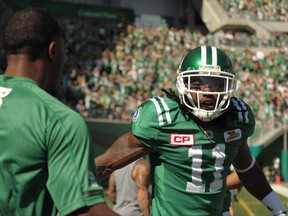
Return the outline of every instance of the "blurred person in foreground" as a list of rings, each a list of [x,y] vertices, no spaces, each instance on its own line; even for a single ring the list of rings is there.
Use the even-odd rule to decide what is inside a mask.
[[[134,113],[131,123],[131,131],[117,139],[107,151],[95,159],[96,166],[102,178],[106,177],[114,170],[119,168],[144,155],[149,154],[150,158],[152,189],[152,206],[151,211],[152,215],[223,215],[222,211],[226,192],[226,179],[232,163],[242,183],[252,195],[258,199],[270,210],[272,215],[286,215],[286,211],[276,194],[267,181],[263,173],[250,153],[246,139],[253,134],[255,123],[254,116],[249,106],[242,100],[233,96],[236,88],[236,76],[230,59],[224,51],[212,46],[203,46],[191,50],[183,59],[177,72],[177,93],[171,89],[165,90],[167,97],[154,97],[144,102]]]
[[[150,163],[143,158],[139,158],[141,159],[134,161],[126,166],[113,172],[109,178],[108,195],[112,202],[114,203],[113,210],[119,214],[125,216],[149,216],[150,214],[149,188],[150,184]]]
[[[105,205],[103,193],[103,188],[97,175],[92,152],[92,146],[85,122],[79,115],[60,102],[48,93],[57,89],[63,69],[64,55],[64,43],[61,29],[57,21],[53,17],[43,10],[38,8],[28,8],[16,12],[7,23],[4,29],[2,40],[7,60],[7,67],[4,75],[0,76],[0,187],[0,215],[56,215],[58,211],[62,215],[118,215]]]

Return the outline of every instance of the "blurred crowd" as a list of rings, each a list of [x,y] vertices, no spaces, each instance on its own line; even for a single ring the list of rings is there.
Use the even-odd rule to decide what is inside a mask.
[[[288,4],[287,0],[218,0],[223,6],[225,9],[228,15],[233,18],[245,18],[262,21],[275,21],[288,22]]]
[[[82,19],[62,17],[61,22],[64,29],[67,53],[62,86],[58,93],[58,98],[86,118],[94,118],[115,119],[125,121],[130,121],[132,113],[145,100],[154,96],[163,96],[162,88],[175,88],[176,72],[182,58],[190,50],[201,45],[216,45],[226,51],[234,63],[235,69],[238,74],[239,79],[237,95],[243,98],[252,108],[255,113],[258,125],[275,126],[276,122],[281,122],[284,117],[288,118],[288,77],[287,70],[288,34],[275,34],[272,45],[268,41],[257,38],[257,44],[254,37],[240,32],[229,32],[222,35],[205,35],[196,30],[180,29],[165,27],[148,28],[143,26],[130,25],[126,26],[120,23],[114,23],[81,18]],[[277,48],[270,52],[263,52],[263,44]],[[0,46],[1,63],[3,59],[3,50]],[[4,67],[0,67],[0,73],[4,71]]]
[[[181,59],[188,51],[200,45],[211,44],[211,37],[202,34],[198,31],[191,31],[187,29],[179,29],[164,27],[151,28],[130,25],[125,28],[120,25],[103,30],[106,34],[102,52],[98,52],[91,42],[89,42],[89,38],[95,38],[96,33],[89,31],[80,39],[79,29],[74,29],[70,32],[76,32],[72,40],[67,30],[68,46],[75,48],[75,43],[80,43],[84,40],[87,45],[78,45],[84,49],[85,54],[91,53],[87,56],[82,58],[82,62],[78,61],[80,53],[70,63],[69,76],[66,77],[66,85],[69,87],[67,102],[85,117],[116,119],[129,121],[132,113],[143,101],[150,97],[163,94],[161,88],[175,87],[176,71]],[[288,94],[287,55],[288,47],[269,53],[263,53],[261,49],[254,51],[247,46],[228,46],[223,39],[223,44],[219,43],[231,57],[235,64],[235,68],[239,77],[239,86],[238,95],[246,100],[252,107],[260,124],[267,123],[266,119],[278,120],[287,115],[288,105]],[[73,21],[66,20],[66,25],[70,26]],[[88,52],[91,48],[92,53]]]

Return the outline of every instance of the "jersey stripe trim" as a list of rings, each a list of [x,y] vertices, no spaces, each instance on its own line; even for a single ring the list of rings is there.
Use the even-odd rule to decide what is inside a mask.
[[[160,106],[158,102],[155,98],[152,98],[151,100],[153,103],[156,109],[159,123],[159,125],[164,125],[164,122],[162,112]]]
[[[245,110],[244,114],[243,112],[244,118],[245,119],[244,122],[247,123],[249,122],[248,114],[248,111],[246,106],[244,102],[238,99],[239,102],[243,110]]]
[[[248,110],[244,102],[238,99],[238,98],[236,99],[232,99],[233,104],[234,104],[237,109],[238,113],[238,121],[240,122],[249,123],[248,112]]]
[[[170,124],[172,122],[170,112],[170,110],[167,104],[162,97],[155,97],[151,99],[150,99],[153,103],[156,109],[159,123],[159,125]],[[164,114],[166,118],[166,123],[164,120]],[[162,106],[164,110],[162,110],[161,106]]]
[[[238,111],[238,119],[239,122],[243,122],[243,119],[241,111],[240,113],[239,110],[241,110],[241,109],[237,101],[233,99],[232,100],[233,104],[234,104]]]
[[[173,121],[171,121],[170,110],[167,104],[164,100],[163,98],[159,97],[156,98],[160,99],[161,102],[163,106],[165,111],[165,115],[167,120],[168,125],[169,124]]]
[[[239,173],[244,173],[248,171],[255,165],[256,161],[254,157],[253,156],[251,163],[247,168],[243,169],[237,169],[235,166],[234,169]]]

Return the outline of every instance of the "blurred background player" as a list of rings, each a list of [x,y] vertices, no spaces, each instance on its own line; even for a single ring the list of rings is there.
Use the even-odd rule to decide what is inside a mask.
[[[236,197],[235,190],[240,188],[241,186],[242,188],[242,184],[232,164],[230,167],[230,174],[227,176],[226,181],[226,187],[227,187],[226,191],[226,195],[224,203],[223,212],[223,216],[234,216],[234,204]]]
[[[152,173],[152,215],[222,215],[226,189],[226,177],[230,171],[230,167],[232,163],[241,181],[248,191],[265,205],[273,215],[286,215],[286,211],[281,202],[267,181],[262,171],[251,154],[246,139],[253,134],[255,125],[254,115],[249,106],[242,100],[233,96],[236,89],[236,75],[230,59],[224,51],[212,46],[201,46],[190,51],[183,59],[177,72],[177,93],[172,90],[164,90],[168,97],[158,97],[150,98],[140,106],[134,114],[132,120],[132,130],[118,138],[105,153],[96,158],[96,165],[102,177],[108,176],[111,172],[144,155],[149,154]]]
[[[150,175],[150,163],[143,158],[140,159],[135,161],[122,168],[115,171],[111,174],[109,180],[108,193],[109,197],[112,201],[114,203],[113,210],[119,214],[123,216],[150,216],[150,201],[149,197]]]
[[[18,11],[14,14],[5,26],[2,39],[3,46],[6,53],[7,63],[5,74],[0,76],[0,165],[0,215],[56,215],[57,211],[62,215],[118,215],[106,206],[103,194],[103,188],[97,175],[93,159],[91,142],[85,122],[81,116],[53,97],[48,92],[52,92],[57,89],[62,74],[64,59],[64,44],[62,31],[57,21],[44,10],[36,8],[29,8]]]

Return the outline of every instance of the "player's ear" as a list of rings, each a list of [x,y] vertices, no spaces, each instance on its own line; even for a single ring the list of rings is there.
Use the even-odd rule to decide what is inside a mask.
[[[52,61],[53,62],[55,62],[56,54],[56,46],[55,41],[53,41],[49,44],[48,51],[48,59]]]

